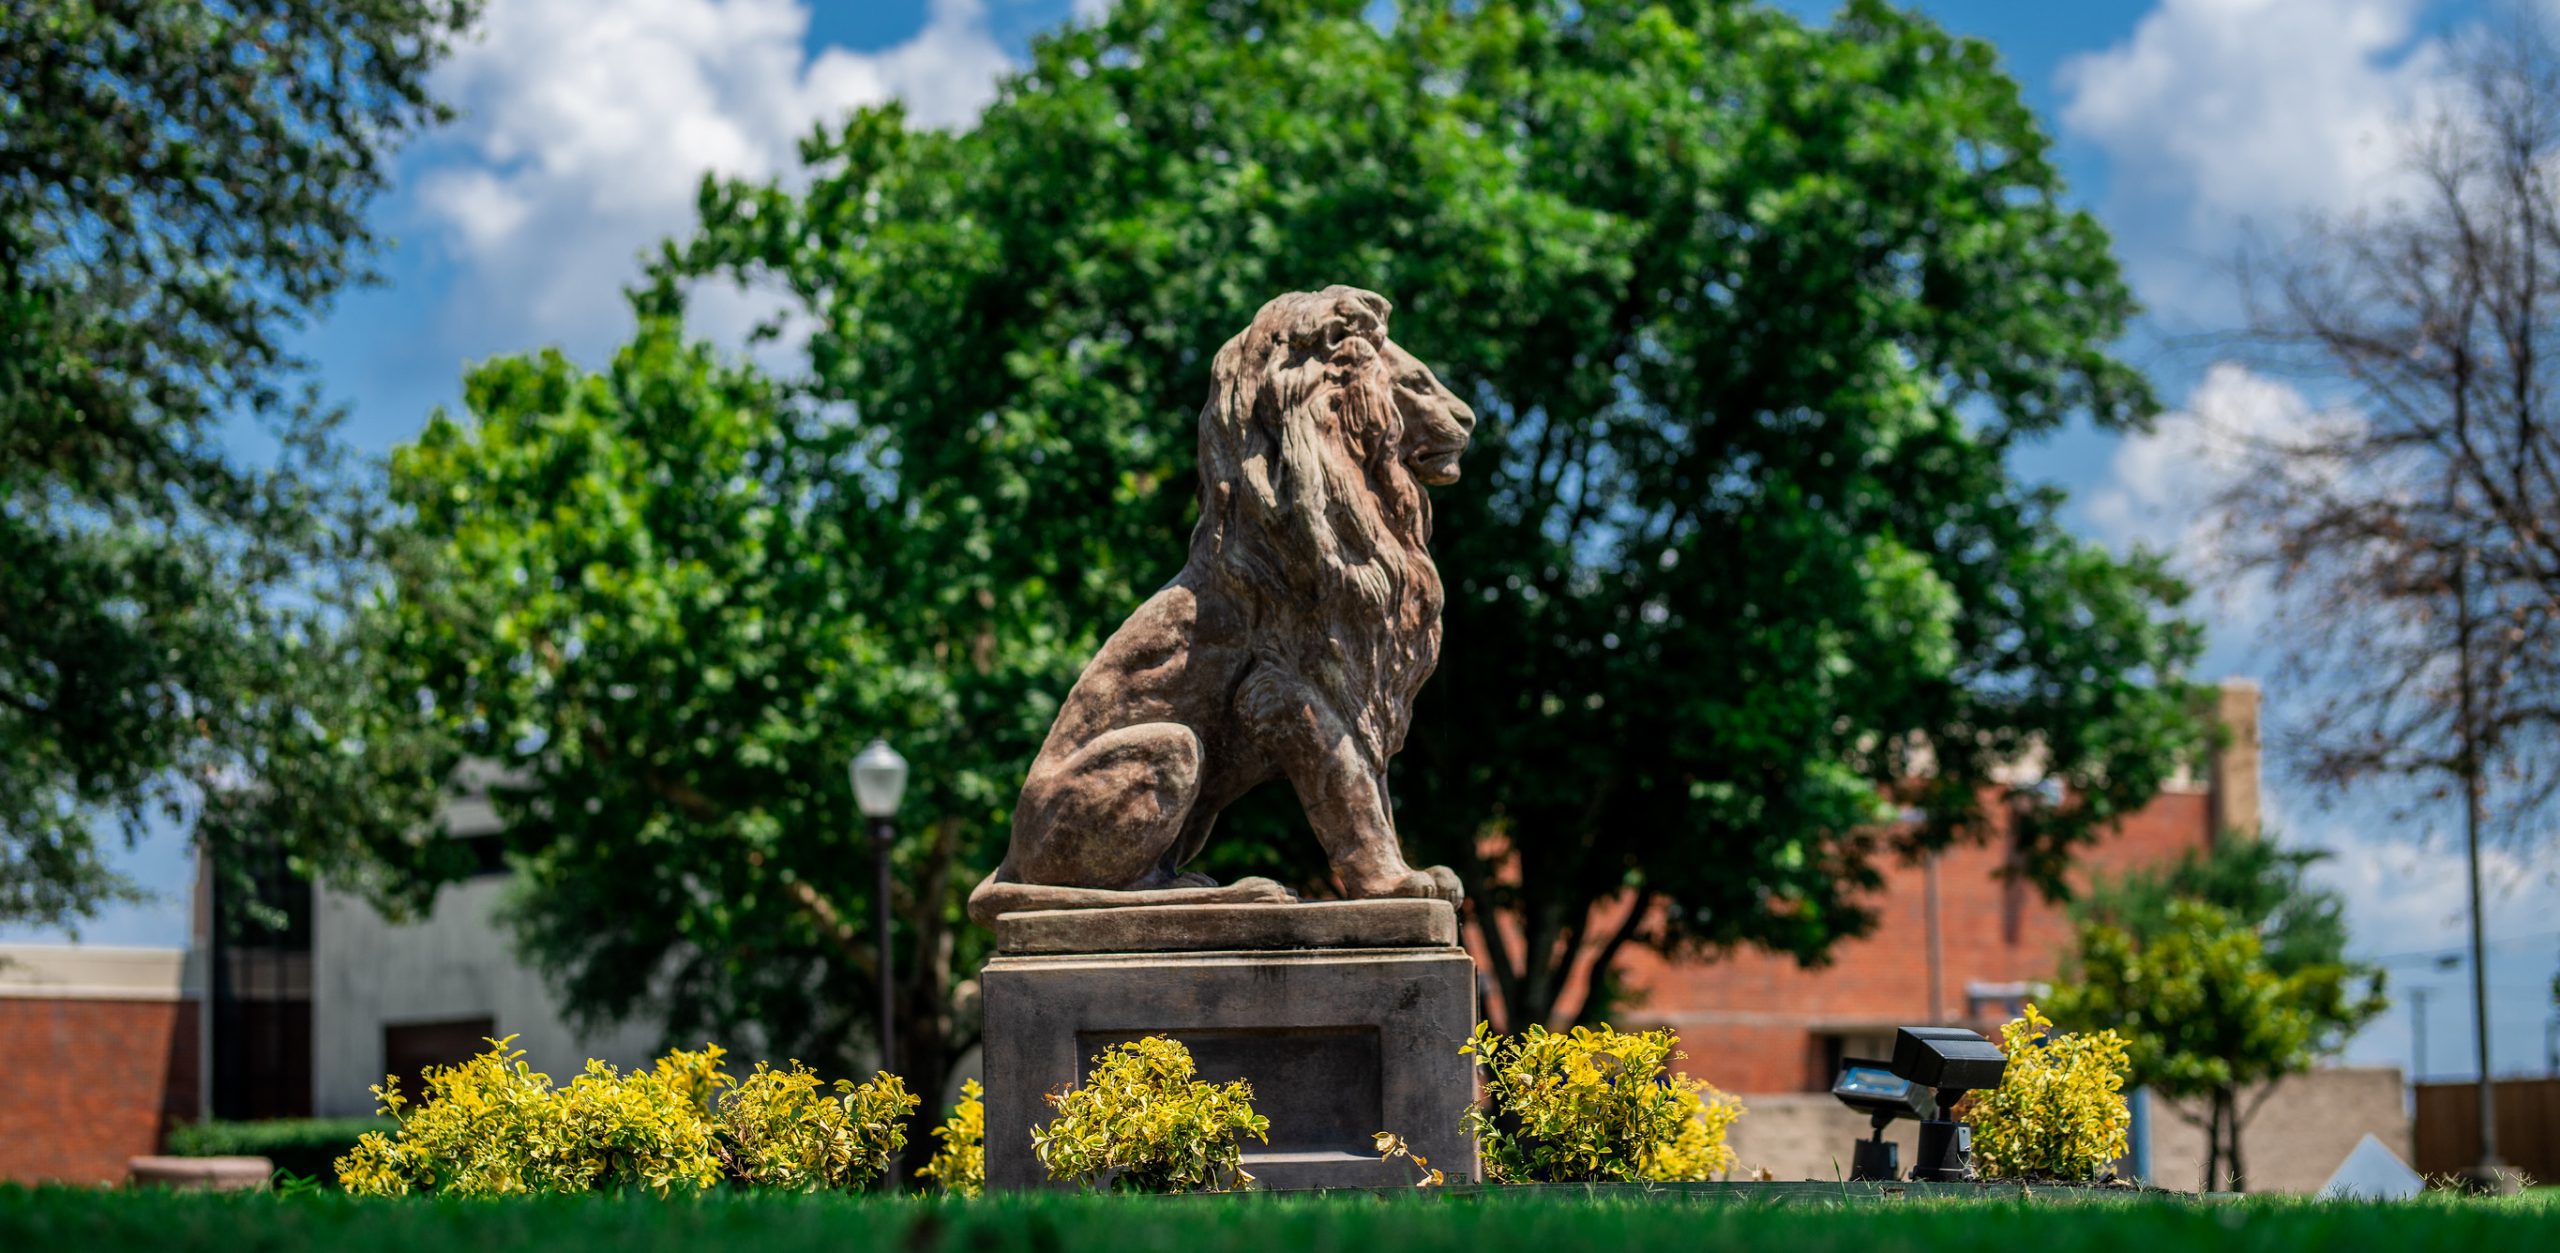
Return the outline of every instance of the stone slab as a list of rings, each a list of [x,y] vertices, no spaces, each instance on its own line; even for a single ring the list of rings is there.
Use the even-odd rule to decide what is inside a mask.
[[[1462,948],[1444,947],[1351,950],[999,955],[981,971],[985,1015],[986,1161],[990,1188],[1053,1188],[1032,1156],[1029,1130],[1053,1117],[1043,1096],[1083,1081],[1093,1055],[1112,1044],[1152,1035],[1171,1036],[1190,1046],[1202,1080],[1251,1082],[1255,1108],[1270,1121],[1269,1144],[1246,1143],[1245,1167],[1266,1188],[1409,1186],[1411,1164],[1379,1162],[1370,1142],[1376,1132],[1396,1131],[1458,1183],[1479,1177],[1477,1157],[1460,1121],[1475,1095],[1475,1072],[1460,1049],[1475,1022],[1475,966]]]
[[[1459,943],[1455,911],[1445,900],[1395,899],[1267,904],[1168,905],[1007,913],[994,925],[999,953],[1036,954],[1446,948]]]
[[[261,1156],[231,1156],[187,1157],[150,1155],[128,1158],[129,1180],[136,1186],[173,1188],[183,1190],[234,1191],[265,1190],[275,1169],[271,1160]]]

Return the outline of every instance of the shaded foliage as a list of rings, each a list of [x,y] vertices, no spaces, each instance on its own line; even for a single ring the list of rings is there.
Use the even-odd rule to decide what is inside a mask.
[[[257,767],[267,727],[310,692],[321,656],[296,648],[327,630],[304,596],[352,555],[331,534],[345,485],[329,435],[336,416],[306,388],[286,338],[346,284],[363,280],[373,238],[361,214],[383,184],[386,149],[437,115],[425,77],[472,7],[467,0],[12,1],[0,10],[0,919],[70,922],[131,889],[100,860],[95,834],[104,819],[132,838],[153,815],[183,821],[195,790]],[[261,423],[280,447],[271,464],[252,465],[224,450],[225,423]],[[205,844],[222,859],[242,843],[217,821]],[[316,854],[343,852],[322,827],[304,827]]]

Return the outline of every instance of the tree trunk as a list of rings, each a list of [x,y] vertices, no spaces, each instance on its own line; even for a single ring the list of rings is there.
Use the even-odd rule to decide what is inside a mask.
[[[1635,939],[1657,898],[1649,885],[1627,896],[1587,904],[1578,922],[1567,924],[1550,912],[1534,936],[1525,934],[1519,966],[1514,970],[1498,933],[1478,915],[1477,930],[1488,952],[1493,954],[1494,978],[1504,1002],[1498,1013],[1489,1005],[1483,1010],[1497,1030],[1513,1034],[1535,1023],[1557,1030],[1583,1020],[1617,955]],[[1606,911],[1623,903],[1624,914],[1595,936]],[[1583,976],[1579,995],[1568,994],[1577,972]]]
[[[2224,1156],[2233,1109],[2230,1093],[2227,1088],[2216,1088],[2211,1095],[2206,1129],[2206,1151],[2200,1191],[2209,1192],[2216,1191],[2218,1182],[2223,1176]]]
[[[2224,1155],[2227,1185],[2230,1191],[2239,1192],[2246,1190],[2247,1182],[2242,1160],[2241,1138],[2244,1122],[2237,1114],[2235,1094],[2226,1094],[2223,1101],[2234,1112],[2227,1118],[2226,1129],[2227,1143]]]

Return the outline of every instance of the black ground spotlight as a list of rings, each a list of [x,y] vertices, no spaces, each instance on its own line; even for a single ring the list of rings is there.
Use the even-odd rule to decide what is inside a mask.
[[[1893,1075],[1934,1091],[1933,1114],[1922,1121],[1910,1178],[1914,1181],[1961,1181],[1971,1177],[1970,1128],[1943,1117],[1967,1091],[1997,1087],[2005,1074],[2006,1059],[1996,1045],[1974,1031],[1944,1027],[1904,1027],[1897,1032],[1890,1069]]]
[[[1895,1119],[1930,1119],[1937,1109],[1930,1089],[1894,1074],[1886,1061],[1844,1057],[1840,1075],[1831,1091],[1835,1097],[1850,1107],[1870,1115],[1872,1135],[1854,1145],[1850,1180],[1887,1181],[1899,1178],[1898,1144],[1883,1138],[1886,1127]]]

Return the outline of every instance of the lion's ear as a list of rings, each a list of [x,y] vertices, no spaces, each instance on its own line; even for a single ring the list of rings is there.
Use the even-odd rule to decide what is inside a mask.
[[[1375,336],[1379,339],[1385,338],[1386,324],[1392,312],[1392,303],[1381,295],[1367,290],[1345,286],[1337,286],[1329,289],[1328,293],[1357,304],[1375,324]]]
[[[1357,368],[1371,362],[1387,340],[1386,322],[1392,306],[1384,297],[1361,289],[1337,285],[1320,292],[1320,317],[1316,329],[1317,348],[1331,365]]]

